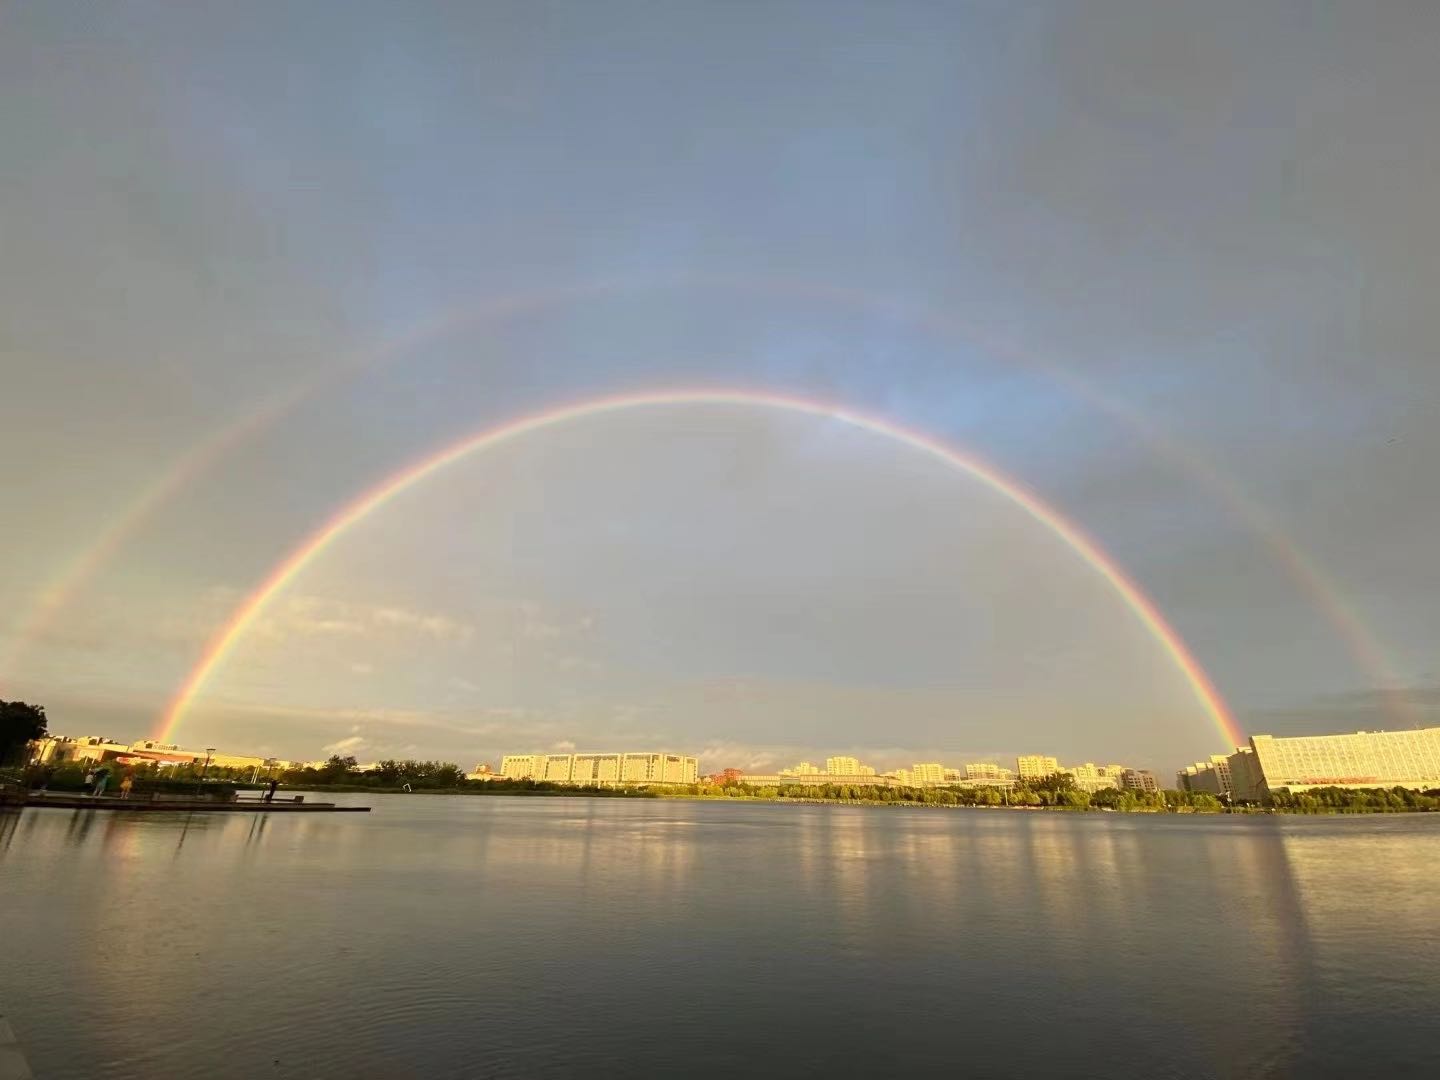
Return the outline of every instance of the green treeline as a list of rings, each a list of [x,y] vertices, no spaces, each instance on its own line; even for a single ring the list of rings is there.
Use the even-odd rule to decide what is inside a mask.
[[[1290,813],[1320,814],[1327,813],[1369,813],[1435,811],[1440,810],[1440,789],[1421,792],[1397,786],[1390,789],[1357,789],[1328,787],[1297,793],[1281,792],[1273,795],[1268,805],[1275,810]]]
[[[332,755],[324,765],[318,768],[308,766],[286,770],[277,777],[283,785],[291,787],[323,787],[339,785],[367,788],[403,788],[407,784],[413,789],[452,789],[464,787],[466,783],[463,771],[457,764],[430,760],[384,760],[362,773],[354,756]]]
[[[1009,790],[992,787],[894,787],[836,784],[789,784],[754,786],[741,781],[729,785],[692,784],[686,793],[702,797],[744,797],[762,799],[796,799],[809,801],[987,807],[1010,806],[1077,810],[1100,809],[1136,812],[1221,812],[1225,807],[1213,795],[1180,791],[1144,792],[1105,789],[1092,793],[1077,789],[1073,777],[1062,775],[1024,782]]]
[[[655,797],[655,793],[644,789],[570,785],[528,780],[493,779],[488,781],[468,780],[458,765],[439,761],[385,760],[362,772],[354,757],[337,756],[333,756],[321,767],[305,767],[287,770],[276,776],[283,786],[297,789],[328,788],[335,790],[402,790],[421,791],[486,795],[588,795],[606,797]]]
[[[704,798],[817,801],[841,803],[986,807],[1018,807],[1129,812],[1204,813],[1268,810],[1289,813],[1360,813],[1440,810],[1440,790],[1422,793],[1398,787],[1387,791],[1327,788],[1297,794],[1279,793],[1263,806],[1230,808],[1213,794],[1172,789],[1152,792],[1104,789],[1091,793],[1078,789],[1072,776],[1061,775],[1023,782],[1008,790],[991,787],[892,787],[838,784],[748,785],[743,779],[725,785],[704,783],[664,788],[581,786],[529,780],[467,780],[457,764],[434,761],[384,761],[362,772],[354,757],[332,756],[323,766],[289,769],[276,777],[285,788],[345,790],[405,790],[485,795],[579,795],[605,797],[656,797],[670,794]],[[210,768],[208,779],[247,782],[255,771]],[[192,783],[203,767],[186,767],[167,772],[173,784]],[[267,778],[263,771],[258,778],[263,785]]]

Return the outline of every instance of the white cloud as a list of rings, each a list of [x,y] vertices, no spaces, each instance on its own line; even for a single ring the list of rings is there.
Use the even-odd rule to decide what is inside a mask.
[[[322,750],[327,754],[343,756],[353,754],[367,748],[371,744],[362,736],[357,734],[343,738],[322,746]]]
[[[425,613],[397,607],[378,607],[371,610],[370,618],[373,625],[415,631],[439,641],[468,641],[474,634],[473,626],[439,614]]]

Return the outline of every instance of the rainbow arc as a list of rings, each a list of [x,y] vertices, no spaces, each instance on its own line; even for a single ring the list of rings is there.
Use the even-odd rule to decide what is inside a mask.
[[[1062,541],[1105,580],[1177,666],[1228,749],[1245,739],[1226,703],[1201,663],[1152,600],[1085,531],[1021,484],[976,457],[919,432],[894,425],[888,421],[823,402],[757,391],[708,389],[667,391],[604,397],[553,408],[492,426],[445,446],[374,485],[353,499],[280,561],[219,628],[170,701],[153,737],[169,742],[208,681],[272,600],[350,528],[411,488],[461,460],[516,439],[582,419],[621,411],[693,405],[726,405],[777,410],[829,419],[896,441],[973,478],[1011,501]]]

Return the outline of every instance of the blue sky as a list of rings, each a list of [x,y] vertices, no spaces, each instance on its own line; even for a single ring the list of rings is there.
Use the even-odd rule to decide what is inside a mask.
[[[1400,2],[1332,10],[1301,3],[857,4],[70,4],[14,4],[0,46],[0,475],[8,510],[0,590],[0,688],[49,705],[57,731],[141,734],[236,599],[337,506],[410,460],[504,417],[591,395],[675,385],[747,386],[831,399],[965,445],[1025,483],[1092,533],[1160,604],[1252,732],[1384,726],[1376,684],[1391,679],[1423,720],[1436,718],[1437,357],[1437,11]],[[218,673],[183,736],[304,757],[347,739],[362,757],[404,752],[469,760],[552,743],[658,739],[742,764],[852,748],[892,761],[1036,749],[1168,767],[1220,746],[1166,659],[1086,567],[1000,500],[862,435],[740,410],[686,410],[626,423],[588,423],[450,470],[349,536],[277,601],[268,626]],[[28,617],[46,589],[158,476],[218,429],[312,383],[317,389],[163,504],[38,633]],[[1234,506],[1242,497],[1306,554],[1387,655],[1388,675],[1366,667]],[[392,342],[383,362],[353,361]]]

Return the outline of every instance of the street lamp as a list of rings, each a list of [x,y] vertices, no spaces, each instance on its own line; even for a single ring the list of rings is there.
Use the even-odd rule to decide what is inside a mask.
[[[212,746],[206,749],[206,758],[203,766],[199,784],[196,793],[198,797],[202,792],[204,783],[208,772],[208,768],[215,750]]]

